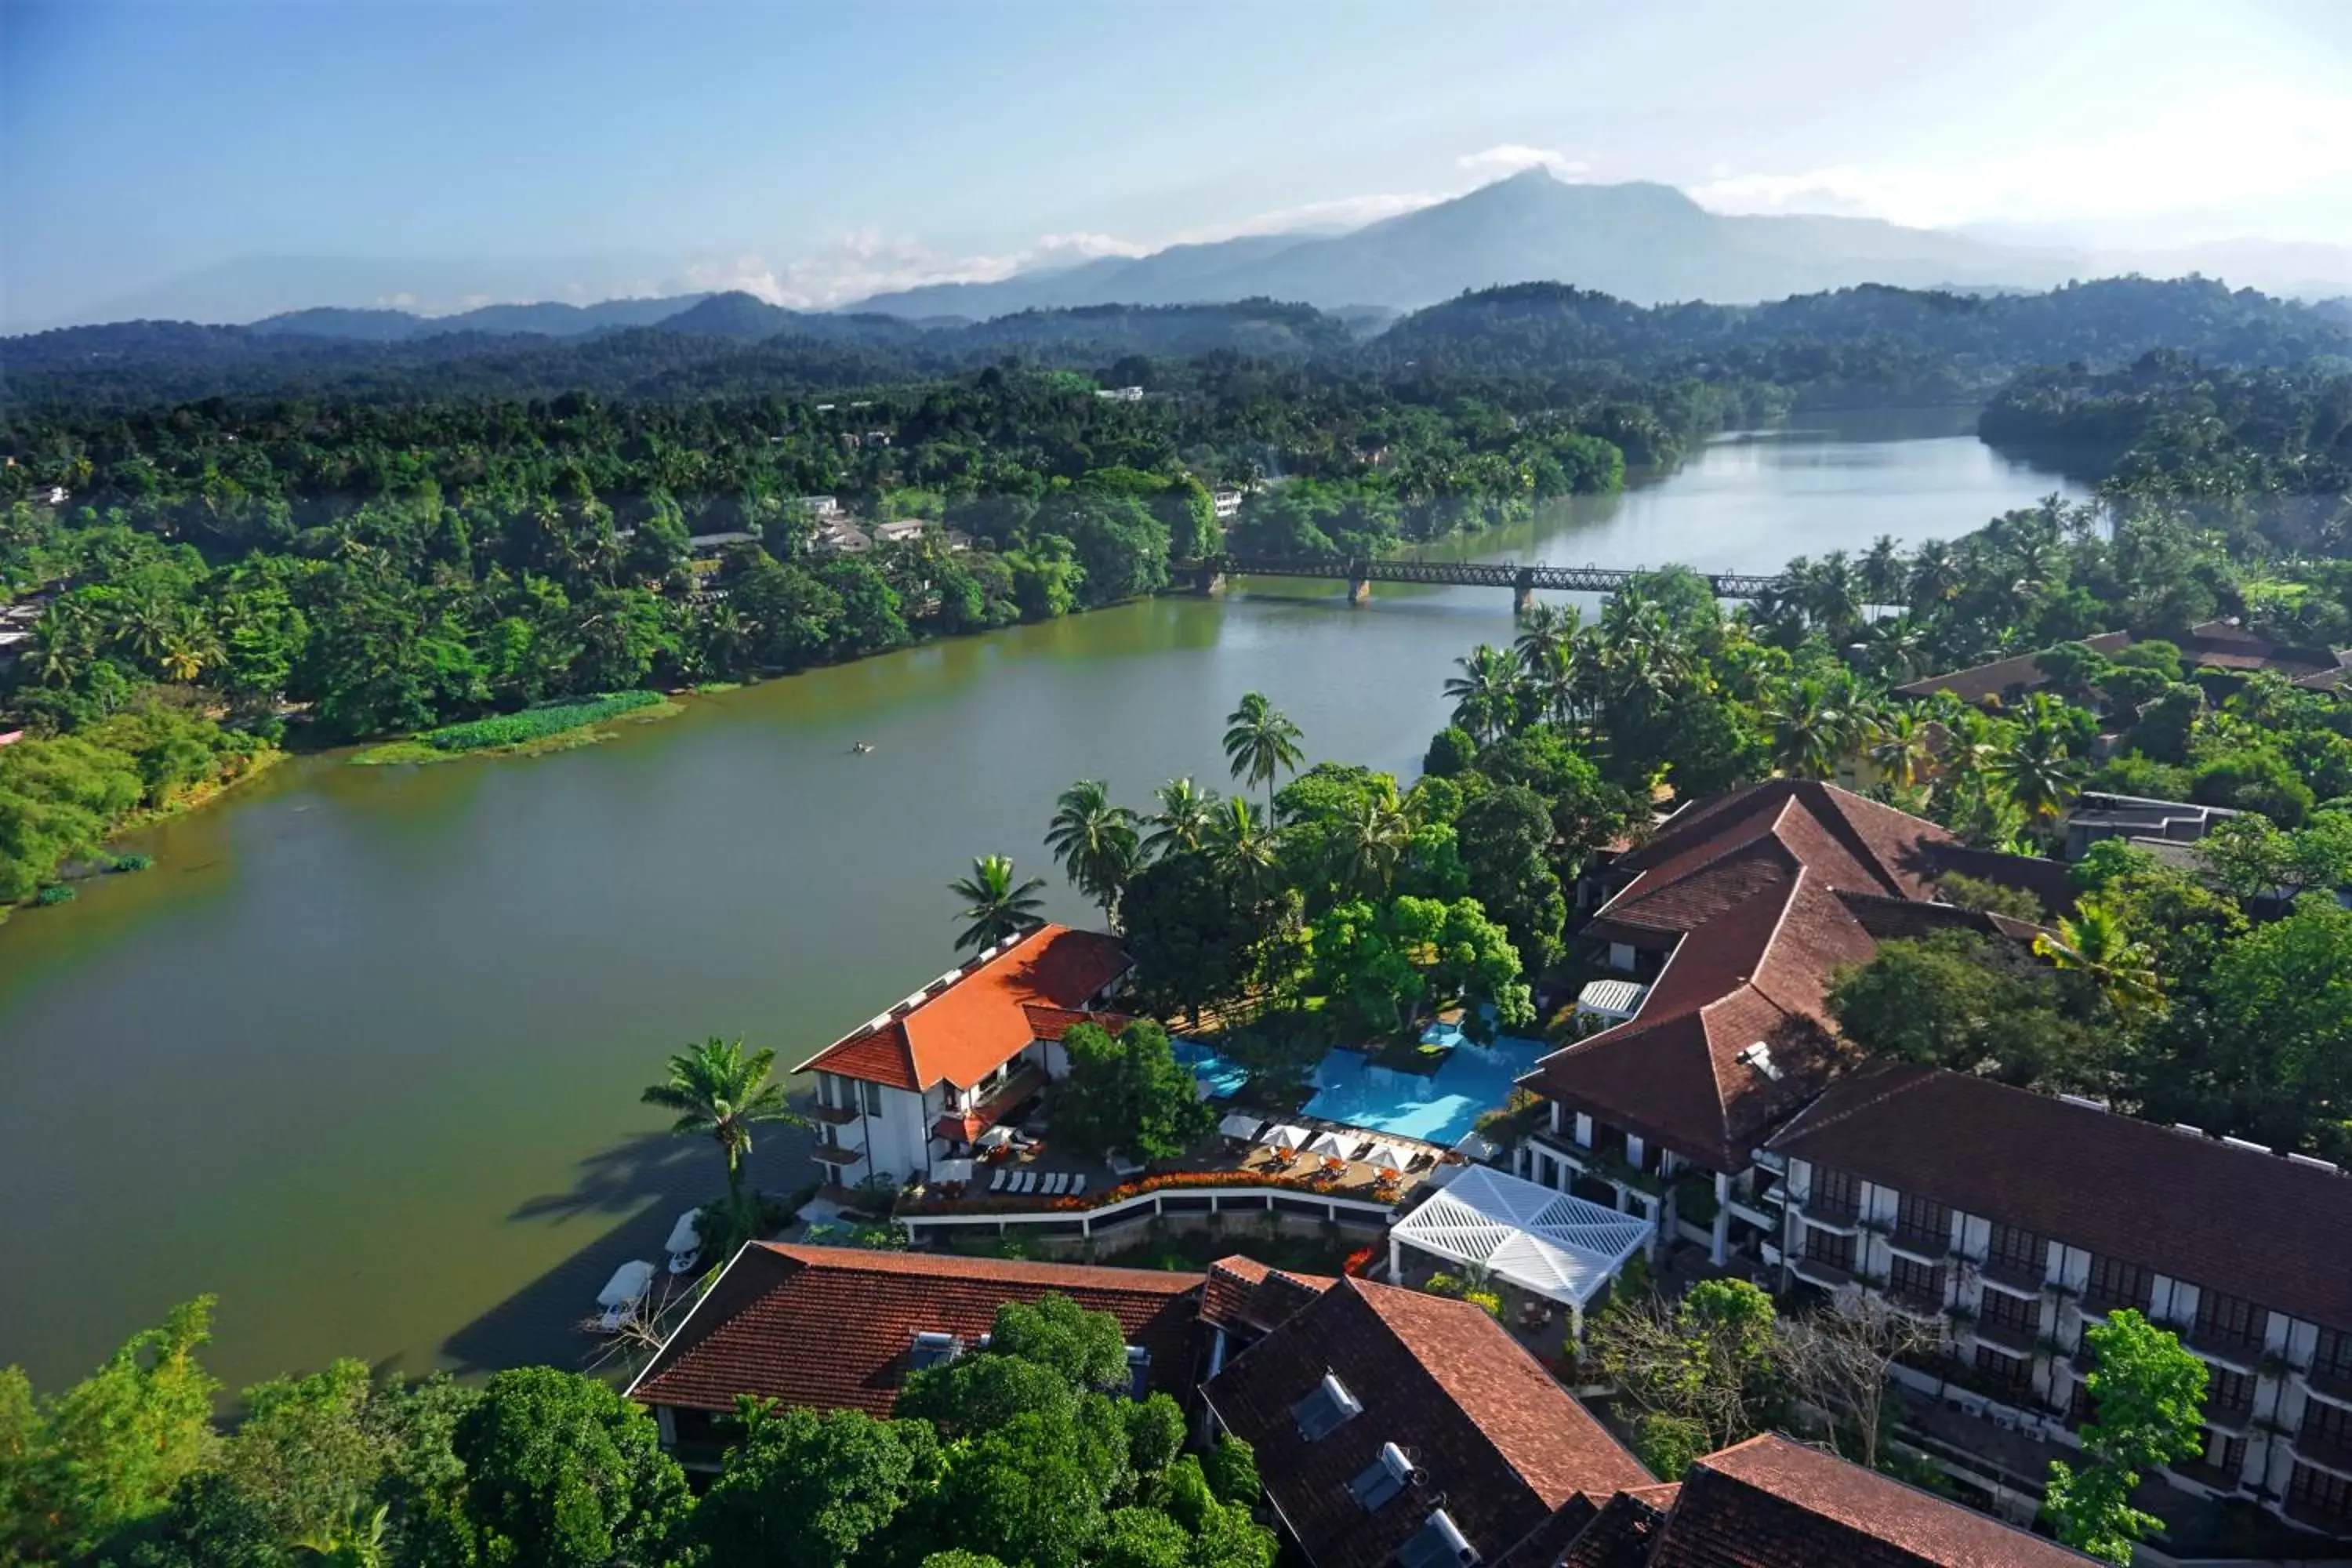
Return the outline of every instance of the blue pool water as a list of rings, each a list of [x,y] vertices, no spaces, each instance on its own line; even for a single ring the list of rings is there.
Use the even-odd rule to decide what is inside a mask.
[[[1303,1109],[1307,1115],[1449,1146],[1472,1131],[1480,1113],[1507,1104],[1517,1079],[1531,1068],[1547,1049],[1540,1042],[1504,1037],[1489,1047],[1465,1040],[1454,1047],[1435,1074],[1426,1075],[1372,1066],[1360,1053],[1334,1048],[1318,1065],[1313,1079],[1317,1092]]]
[[[1237,1093],[1246,1081],[1247,1072],[1204,1046],[1190,1040],[1178,1039],[1171,1042],[1173,1051],[1179,1062],[1190,1068],[1212,1098],[1227,1099]]]

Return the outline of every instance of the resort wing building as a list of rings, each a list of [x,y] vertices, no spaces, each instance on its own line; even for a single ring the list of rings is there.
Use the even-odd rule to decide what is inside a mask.
[[[1599,1511],[1595,1499],[1655,1479],[1478,1305],[1354,1279],[1343,1279],[1297,1310],[1202,1386],[1213,1430],[1230,1431],[1252,1444],[1268,1497],[1284,1528],[1313,1568],[1436,1568],[1494,1561],[1539,1529],[1567,1541]]]
[[[1129,1020],[1097,1010],[1108,992],[1131,967],[1116,937],[1049,924],[1007,940],[937,979],[795,1068],[815,1075],[820,1141],[814,1153],[829,1184],[848,1187],[878,1175],[903,1181],[929,1174],[937,1162],[971,1144],[1028,1102],[1067,1066],[1058,1042],[1073,1025],[1091,1019],[1118,1031]]]
[[[1761,1204],[1751,1154],[1772,1128],[1818,1094],[1850,1060],[1822,1007],[1833,969],[1870,959],[1879,939],[1956,926],[2029,939],[2033,926],[1934,901],[1933,879],[1953,869],[2031,884],[2064,874],[2061,867],[1969,850],[1943,828],[1824,784],[1780,779],[1696,804],[1612,869],[1628,879],[1599,910],[1583,934],[1606,946],[1611,965],[1643,985],[1633,996],[1612,991],[1608,1014],[1623,1019],[1544,1058],[1521,1083],[1550,1102],[1550,1126],[1521,1145],[1519,1174],[1654,1221],[1662,1247],[1685,1238],[1706,1247],[1714,1265],[1764,1264],[1762,1243],[1779,1231],[1779,1215]]]
[[[2325,1163],[2110,1113],[2091,1101],[2041,1096],[1969,1076],[1905,1064],[1878,1064],[1839,1083],[1772,1137],[1763,1158],[1784,1173],[1779,1246],[1784,1282],[1867,1292],[1937,1329],[1944,1350],[1933,1364],[1896,1369],[1907,1385],[2003,1428],[1990,1452],[2024,1440],[2063,1456],[2085,1415],[2084,1328],[2126,1306],[2175,1331],[2210,1368],[2204,1456],[2168,1472],[2175,1486],[2216,1498],[2251,1498],[2298,1525],[2352,1535],[2352,1180]],[[2046,1456],[2028,1447],[2021,1458],[2046,1468]]]
[[[1196,1373],[1194,1338],[1204,1277],[1180,1272],[755,1242],[745,1245],[628,1390],[629,1396],[655,1410],[666,1446],[689,1466],[716,1467],[724,1440],[714,1421],[733,1413],[740,1394],[823,1410],[858,1409],[881,1417],[891,1414],[908,1372],[950,1360],[984,1343],[1000,1306],[1059,1295],[1117,1319],[1127,1337],[1139,1385],[1189,1399]]]

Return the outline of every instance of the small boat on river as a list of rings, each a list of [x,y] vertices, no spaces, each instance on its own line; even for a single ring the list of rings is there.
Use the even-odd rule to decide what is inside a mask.
[[[595,1325],[601,1331],[617,1333],[636,1320],[649,1294],[656,1272],[654,1264],[644,1260],[632,1260],[620,1266],[597,1298],[597,1305],[604,1310]]]
[[[685,1275],[695,1268],[701,1255],[702,1242],[698,1229],[700,1210],[688,1210],[679,1216],[665,1246],[668,1256],[668,1270],[673,1275]]]

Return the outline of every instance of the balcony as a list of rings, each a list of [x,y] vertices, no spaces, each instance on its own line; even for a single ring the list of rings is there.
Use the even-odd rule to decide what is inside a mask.
[[[1855,1235],[1859,1223],[1859,1212],[1855,1204],[1841,1199],[1831,1198],[1815,1192],[1809,1193],[1795,1201],[1799,1211],[1808,1223],[1845,1235]]]
[[[2200,1356],[2231,1370],[2252,1375],[2257,1373],[2266,1347],[2260,1339],[2246,1339],[2221,1333],[2210,1325],[2196,1325],[2179,1332],[2183,1343]]]
[[[1888,1306],[1900,1314],[1929,1324],[1939,1322],[1945,1315],[1947,1305],[1940,1292],[1891,1287],[1882,1294]]]
[[[2011,1296],[2038,1300],[2046,1281],[2046,1268],[2009,1260],[1988,1260],[1979,1265],[1979,1278],[1983,1283]]]
[[[1594,1158],[1595,1150],[1575,1143],[1569,1135],[1539,1127],[1528,1135],[1528,1142],[1531,1146],[1549,1154],[1580,1173],[1585,1172]]]
[[[2311,1431],[2307,1421],[2305,1430],[2297,1433],[2292,1440],[2296,1458],[2302,1462],[2313,1465],[2347,1479],[2352,1479],[2352,1437],[2340,1437]]]
[[[1941,1264],[1952,1250],[1948,1236],[1906,1229],[1898,1226],[1886,1238],[1890,1248],[1906,1257],[1929,1265]]]
[[[2115,1311],[2126,1309],[2137,1310],[2145,1316],[2150,1313],[2151,1300],[2146,1289],[2133,1297],[2112,1296],[2095,1292],[2086,1286],[2078,1305],[2079,1310],[2085,1316],[2104,1320]]]
[[[1833,1291],[1855,1284],[1855,1276],[1852,1270],[1831,1262],[1798,1254],[1790,1261],[1797,1277],[1822,1289]]]
[[[2254,1419],[2252,1404],[2250,1396],[2244,1403],[2226,1405],[2208,1405],[2201,1412],[2206,1425],[2231,1436],[2244,1436],[2250,1432]]]
[[[859,1121],[859,1113],[856,1110],[828,1106],[817,1101],[812,1097],[806,1103],[808,1114],[820,1125],[837,1126],[854,1124]]]
[[[2297,1376],[2307,1393],[2328,1403],[2352,1408],[2352,1373],[2337,1373],[2315,1368],[2298,1372]]]
[[[831,1142],[818,1143],[812,1151],[814,1160],[831,1165],[845,1166],[862,1161],[866,1156],[863,1148],[853,1148]]]
[[[2006,1322],[1979,1318],[1974,1327],[1975,1337],[1979,1341],[2021,1356],[2029,1357],[2035,1352],[2041,1336],[2038,1325]]]

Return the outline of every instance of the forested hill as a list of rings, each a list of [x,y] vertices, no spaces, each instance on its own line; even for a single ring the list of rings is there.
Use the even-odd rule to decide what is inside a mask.
[[[2216,366],[2257,367],[2352,356],[2352,318],[2210,281],[2126,279],[2079,284],[2041,294],[1979,296],[1869,286],[1745,307],[1696,303],[1647,307],[1563,285],[1527,284],[1472,293],[1409,316],[1369,341],[1339,315],[1267,300],[1183,306],[1104,305],[1022,312],[984,321],[794,312],[740,293],[713,295],[652,326],[584,331],[569,337],[477,331],[398,336],[394,322],[362,321],[375,341],[322,336],[279,322],[236,328],[142,321],[58,331],[0,342],[9,401],[134,406],[226,395],[315,395],[378,400],[454,395],[530,398],[583,390],[608,397],[670,399],[868,387],[1011,361],[1088,372],[1115,385],[1149,381],[1146,361],[1223,353],[1390,381],[1515,391],[1542,400],[1590,386],[1596,371],[1784,386],[1813,404],[1941,402],[1980,397],[2028,367],[2074,363],[2111,371],[2160,347]]]
[[[2205,279],[2115,279],[2032,294],[1971,295],[1866,286],[1744,308],[1696,302],[1643,309],[1607,296],[1557,284],[1528,284],[1469,294],[1405,318],[1363,351],[1364,357],[1391,374],[1544,382],[1607,363],[1638,374],[1666,372],[1805,387],[1811,402],[1921,402],[1977,397],[2022,370],[2038,365],[2122,366],[2158,348],[2223,366],[2271,366],[2352,354],[2352,318]]]

